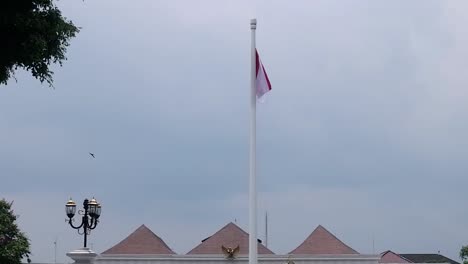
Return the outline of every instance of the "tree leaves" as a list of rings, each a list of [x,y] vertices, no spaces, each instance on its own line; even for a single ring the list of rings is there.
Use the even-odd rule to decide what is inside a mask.
[[[23,232],[20,231],[16,223],[17,216],[13,212],[11,208],[12,204],[2,199],[0,202],[0,263],[21,264],[21,260],[25,257],[29,260],[27,261],[30,262],[29,257],[30,252],[29,247],[29,241]]]
[[[70,41],[80,30],[70,21],[63,17],[60,10],[54,5],[53,0],[5,0],[0,3],[0,34],[2,41],[0,41],[0,84],[6,84],[9,79],[14,76],[14,73],[19,67],[31,72],[34,77],[42,82],[46,81],[51,86],[53,82],[53,72],[49,69],[50,64],[57,63],[60,65],[66,60],[65,54]]]
[[[461,250],[460,251],[460,257],[463,261],[463,264],[468,264],[468,246],[462,246]]]

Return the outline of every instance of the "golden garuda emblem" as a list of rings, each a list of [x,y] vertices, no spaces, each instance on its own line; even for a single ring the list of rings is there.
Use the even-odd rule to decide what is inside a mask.
[[[240,249],[239,245],[235,248],[229,247],[225,247],[223,244],[221,247],[224,254],[225,254],[227,260],[228,259],[235,259],[236,255],[239,251]]]

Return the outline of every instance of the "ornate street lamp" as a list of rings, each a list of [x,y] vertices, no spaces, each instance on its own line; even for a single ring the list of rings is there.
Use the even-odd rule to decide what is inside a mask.
[[[101,212],[101,206],[94,198],[89,201],[88,199],[85,199],[83,203],[83,210],[78,210],[78,214],[82,215],[82,223],[78,226],[73,225],[74,217],[76,210],[76,204],[71,198],[66,204],[66,213],[68,217],[68,222],[72,228],[77,229],[80,235],[84,235],[84,247],[87,248],[87,236],[91,234],[91,230],[95,229],[98,223]]]

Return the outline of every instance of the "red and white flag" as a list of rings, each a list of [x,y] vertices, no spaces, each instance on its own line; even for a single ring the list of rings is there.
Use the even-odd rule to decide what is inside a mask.
[[[263,95],[271,90],[271,84],[268,77],[263,65],[260,59],[258,52],[256,50],[256,94],[257,98],[259,98],[263,96]]]

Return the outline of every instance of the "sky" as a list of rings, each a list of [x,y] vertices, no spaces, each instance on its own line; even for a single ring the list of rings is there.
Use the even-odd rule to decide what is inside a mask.
[[[90,246],[99,253],[113,246],[144,223],[178,253],[184,254],[231,221],[248,231],[250,18],[257,17],[257,47],[273,87],[257,107],[258,237],[264,239],[264,213],[268,212],[269,248],[279,254],[286,254],[295,248],[320,224],[359,252],[369,254],[390,250],[400,253],[440,253],[459,261],[458,250],[468,243],[467,177],[468,167],[468,42],[468,3],[462,0],[377,1],[373,0],[255,1],[124,0],[78,1],[62,0],[57,3],[65,16],[82,29],[71,42],[63,67],[54,66],[54,89],[34,79],[28,72],[18,71],[15,78],[0,87],[0,197],[12,202],[19,226],[31,239],[32,261],[54,262],[54,241],[57,241],[57,262],[70,262],[65,253],[81,247],[83,238],[67,225],[64,206],[70,196],[80,205],[84,199],[95,197],[102,205],[101,221],[89,238]]]

